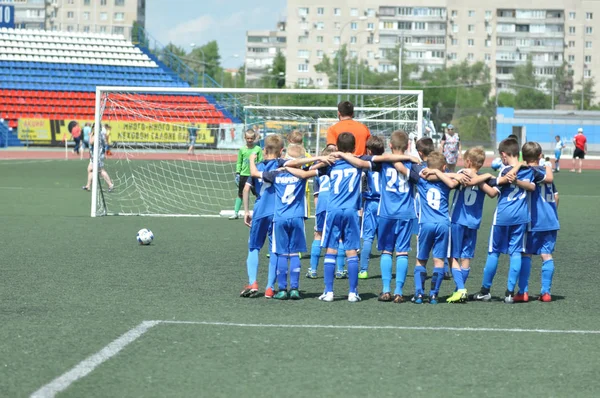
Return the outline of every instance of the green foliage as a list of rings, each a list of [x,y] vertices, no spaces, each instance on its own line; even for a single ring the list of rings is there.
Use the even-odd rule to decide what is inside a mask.
[[[551,97],[538,89],[538,86],[542,81],[534,75],[534,67],[530,56],[525,64],[516,66],[513,71],[513,81],[516,89],[515,108],[518,109],[549,109],[551,106]]]
[[[589,110],[594,108],[592,101],[595,95],[594,87],[595,83],[593,78],[587,78],[583,80],[583,86],[581,79],[577,84],[583,88],[583,108],[582,105],[582,88],[579,89],[573,93],[573,100],[577,108],[578,109]]]
[[[164,49],[181,58],[186,56],[186,51],[180,46],[178,46],[172,43],[167,44]]]
[[[285,87],[285,79],[286,59],[282,52],[278,50],[274,59],[271,67],[267,75],[262,78],[261,86],[267,88],[281,88]]]

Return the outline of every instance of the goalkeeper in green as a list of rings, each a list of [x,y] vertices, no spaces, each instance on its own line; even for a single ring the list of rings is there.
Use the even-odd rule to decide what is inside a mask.
[[[256,154],[256,162],[258,163],[262,161],[262,151],[260,147],[256,145],[257,133],[251,129],[247,129],[244,136],[247,145],[239,149],[236,166],[235,182],[238,187],[238,196],[236,199],[234,209],[234,214],[229,219],[233,220],[239,218],[239,212],[242,204],[243,190],[247,180],[250,176],[250,172],[249,159],[252,154]],[[252,192],[256,197],[256,193],[252,187]]]

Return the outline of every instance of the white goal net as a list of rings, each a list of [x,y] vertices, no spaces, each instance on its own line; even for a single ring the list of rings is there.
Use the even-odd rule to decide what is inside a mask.
[[[94,144],[94,182],[92,188],[91,217],[103,215],[190,216],[215,216],[231,214],[238,192],[234,181],[238,148],[245,145],[244,132],[252,128],[260,138],[256,145],[261,145],[268,134],[279,134],[285,136],[292,131],[299,130],[304,134],[304,146],[309,154],[314,155],[324,148],[327,129],[337,121],[337,95],[359,102],[355,107],[355,119],[367,125],[372,133],[388,137],[396,129],[403,129],[416,138],[421,138],[426,121],[421,91],[377,90],[249,89],[97,87],[95,125],[102,126],[101,132],[108,132],[108,149]],[[103,167],[115,184],[111,192],[98,172]],[[195,136],[194,146],[189,140]]]

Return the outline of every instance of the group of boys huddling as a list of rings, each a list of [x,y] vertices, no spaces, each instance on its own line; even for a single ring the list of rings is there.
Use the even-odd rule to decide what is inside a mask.
[[[464,168],[456,173],[447,173],[445,156],[435,151],[432,138],[422,138],[415,143],[420,159],[405,155],[409,145],[409,137],[405,131],[395,131],[390,138],[391,153],[385,153],[385,138],[372,135],[367,142],[367,156],[354,157],[355,139],[351,133],[340,133],[335,148],[327,147],[319,157],[287,159],[281,157],[284,147],[283,139],[277,135],[266,136],[262,163],[255,164],[255,155],[250,157],[251,178],[245,183],[257,192],[253,215],[246,214],[246,222],[250,227],[247,267],[249,282],[240,295],[244,297],[259,296],[257,279],[258,253],[268,237],[272,237],[265,297],[283,300],[301,298],[299,287],[301,267],[299,254],[307,251],[304,223],[307,217],[306,194],[306,179],[314,178],[316,207],[315,236],[311,249],[311,265],[305,277],[316,278],[321,249],[325,248],[323,271],[325,288],[319,300],[330,302],[334,300],[334,279],[349,278],[348,302],[359,302],[358,280],[368,278],[368,265],[372,243],[377,235],[377,249],[382,252],[380,260],[382,287],[378,301],[401,303],[405,301],[404,290],[412,235],[417,233],[417,249],[412,302],[438,304],[441,283],[444,279],[444,263],[449,260],[456,289],[446,302],[460,303],[468,301],[466,284],[481,222],[485,195],[499,198],[494,214],[481,290],[470,298],[474,300],[488,301],[500,254],[507,254],[511,257],[504,303],[529,302],[528,286],[532,255],[541,255],[542,262],[540,301],[551,302],[550,290],[554,271],[553,253],[559,227],[557,211],[558,198],[550,165],[538,166],[543,151],[537,142],[526,142],[521,149],[524,162],[519,162],[519,143],[511,137],[500,142],[498,150],[504,166],[497,177],[479,172],[487,156],[481,147],[471,148],[464,153]],[[427,276],[426,266],[431,252],[434,266],[428,294],[425,287]],[[396,281],[393,294],[391,288],[394,252],[396,256]],[[337,255],[346,252],[347,271]],[[456,191],[450,204],[450,191]]]

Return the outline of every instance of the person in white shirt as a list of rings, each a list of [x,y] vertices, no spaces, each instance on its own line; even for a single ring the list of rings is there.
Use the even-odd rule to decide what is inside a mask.
[[[555,167],[553,171],[555,172],[559,172],[560,170],[559,162],[562,152],[563,148],[565,148],[565,144],[564,143],[559,135],[556,135],[555,138],[556,142],[555,147]]]

